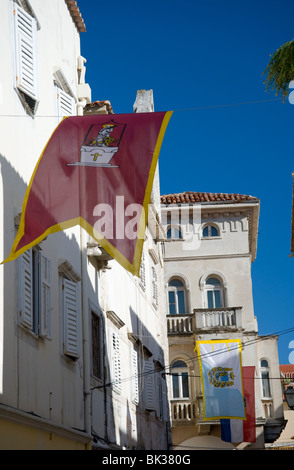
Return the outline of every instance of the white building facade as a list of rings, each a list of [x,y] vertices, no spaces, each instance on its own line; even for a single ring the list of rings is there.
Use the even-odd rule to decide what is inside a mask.
[[[169,441],[166,382],[162,373],[168,353],[165,315],[166,302],[163,293],[163,265],[160,245],[147,229],[141,280],[130,275],[105,253],[83,229],[75,227],[49,237],[14,261],[6,263],[0,267],[0,323],[1,357],[0,449],[60,449],[127,448],[166,449]],[[2,5],[0,46],[2,63],[0,114],[1,124],[0,163],[1,174],[0,216],[2,223],[0,251],[1,261],[8,256],[16,234],[25,193],[36,164],[53,131],[64,116],[82,114],[91,104],[91,88],[85,81],[85,60],[80,53],[80,33],[85,33],[85,25],[75,0],[4,0]],[[109,102],[100,102],[98,113],[113,113]],[[153,192],[155,206],[159,207],[159,189]],[[155,210],[154,224],[158,223]]]
[[[164,246],[165,280],[166,284],[168,313],[167,318],[169,345],[172,435],[173,445],[182,448],[186,445],[196,448],[215,448],[227,446],[220,438],[220,422],[203,420],[203,394],[201,386],[199,365],[195,347],[197,340],[211,340],[240,339],[242,344],[242,366],[255,366],[255,391],[256,443],[250,445],[257,448],[263,448],[265,442],[271,442],[277,438],[284,425],[280,381],[269,378],[279,377],[279,367],[277,345],[277,337],[259,337],[252,292],[251,265],[256,256],[259,213],[259,200],[253,197],[234,194],[219,194],[187,192],[162,196],[162,220],[168,236]]]

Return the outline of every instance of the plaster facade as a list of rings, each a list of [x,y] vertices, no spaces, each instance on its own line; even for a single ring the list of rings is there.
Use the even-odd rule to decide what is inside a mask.
[[[167,293],[169,356],[171,366],[179,361],[186,363],[188,379],[185,396],[174,389],[174,384],[170,378],[172,432],[174,445],[183,446],[188,439],[192,446],[199,447],[197,437],[201,436],[201,445],[203,445],[203,435],[207,436],[206,445],[215,448],[209,436],[220,437],[220,423],[203,421],[203,398],[200,380],[199,364],[194,349],[197,340],[226,339],[240,339],[242,343],[242,366],[255,366],[256,443],[250,446],[261,448],[268,439],[274,439],[274,428],[279,435],[283,425],[282,397],[279,381],[272,379],[270,395],[264,396],[261,377],[261,361],[266,360],[272,377],[279,377],[277,342],[277,337],[259,337],[252,292],[251,265],[256,258],[259,211],[259,202],[256,198],[246,196],[188,192],[177,195],[162,196],[162,211],[167,237],[164,247],[165,280]],[[170,230],[174,220],[178,221],[176,236]],[[174,287],[179,279],[181,287]],[[173,212],[182,216],[174,218]],[[177,301],[179,311],[174,309]]]
[[[146,230],[144,285],[124,270],[102,250],[84,230],[77,226],[48,237],[36,247],[15,260],[0,267],[0,329],[1,351],[0,448],[5,450],[26,449],[122,449],[153,448],[166,449],[169,441],[167,426],[169,420],[165,380],[160,373],[167,359],[167,340],[165,316],[165,299],[163,293],[163,267],[160,246]],[[80,51],[80,34],[86,30],[76,2],[69,0],[5,0],[2,4],[0,53],[2,60],[1,92],[0,201],[0,216],[2,223],[0,250],[1,261],[7,258],[16,234],[25,193],[37,162],[53,131],[64,116],[82,114],[92,108],[91,89],[85,78],[84,60]],[[97,112],[105,114],[112,113],[112,108],[103,100]],[[159,204],[158,175],[154,191],[154,203]]]

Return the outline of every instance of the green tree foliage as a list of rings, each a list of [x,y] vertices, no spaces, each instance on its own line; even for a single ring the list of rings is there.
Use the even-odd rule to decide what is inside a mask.
[[[265,84],[267,92],[275,91],[277,96],[280,92],[284,102],[289,92],[289,82],[294,79],[294,39],[282,45],[271,57],[271,59],[263,74],[266,75]]]

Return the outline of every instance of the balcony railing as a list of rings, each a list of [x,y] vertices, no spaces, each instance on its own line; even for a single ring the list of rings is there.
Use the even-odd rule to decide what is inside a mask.
[[[186,315],[168,315],[167,318],[167,327],[168,333],[183,334],[187,334],[193,333],[194,327],[193,322],[194,324],[194,315],[188,314]]]
[[[171,416],[173,424],[173,425],[186,423],[187,424],[193,424],[193,423],[196,419],[196,404],[190,400],[188,399],[186,400],[172,400],[171,403]]]
[[[167,315],[167,330],[169,335],[175,334],[178,335],[182,335],[195,333],[199,330],[205,331],[206,330],[235,330],[241,328],[242,324],[242,315],[241,308],[233,307],[235,308],[207,309],[195,309],[192,314],[180,315]]]

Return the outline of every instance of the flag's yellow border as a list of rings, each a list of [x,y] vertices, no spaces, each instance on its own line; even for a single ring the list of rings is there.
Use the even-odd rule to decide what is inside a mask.
[[[61,123],[57,126],[47,143],[36,165],[25,194],[19,226],[10,254],[1,264],[17,259],[22,254],[26,251],[39,243],[43,240],[50,234],[56,233],[75,226],[79,225],[84,229],[116,260],[127,270],[133,274],[139,277],[140,266],[140,262],[143,248],[145,231],[148,219],[148,208],[150,200],[154,177],[161,147],[166,129],[173,112],[168,110],[165,114],[161,125],[153,155],[144,197],[143,208],[141,215],[138,231],[137,241],[134,256],[133,263],[130,263],[120,251],[116,248],[106,239],[101,235],[81,216],[63,222],[50,227],[39,237],[19,250],[15,251],[19,243],[25,232],[25,215],[27,203],[35,175],[40,162],[49,143]]]
[[[213,349],[213,344],[217,344],[222,343],[226,344],[231,343],[237,343],[239,352],[240,362],[240,373],[241,377],[242,395],[244,397],[243,377],[242,366],[242,359],[241,355],[242,349],[241,339],[228,339],[226,340],[210,340],[196,341],[196,348],[193,350],[197,352],[197,356],[199,364],[200,372],[201,383],[203,392],[203,419],[207,421],[211,420],[226,419],[235,419],[246,420],[246,412],[244,400],[243,399],[244,413],[244,417],[227,416],[207,417],[205,415],[205,402],[204,383],[203,372],[201,360],[200,344],[211,344]]]

